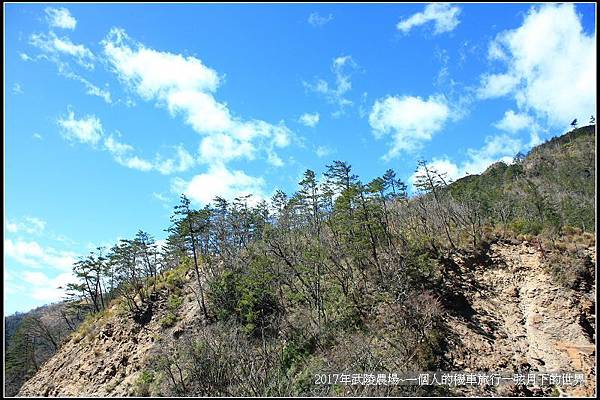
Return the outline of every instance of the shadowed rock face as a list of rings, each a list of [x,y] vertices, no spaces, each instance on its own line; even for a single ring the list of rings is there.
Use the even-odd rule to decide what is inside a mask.
[[[459,304],[459,309],[446,317],[446,322],[452,333],[447,357],[451,366],[458,370],[482,371],[581,372],[585,373],[586,383],[585,387],[563,388],[564,394],[591,396],[595,390],[594,353],[595,319],[594,310],[595,288],[585,293],[558,286],[543,268],[541,262],[542,255],[535,246],[525,242],[519,245],[499,243],[492,245],[489,251],[492,263],[476,265],[473,269],[459,259],[455,260],[460,268],[450,276],[449,281],[461,282],[456,287],[468,301],[468,307],[473,310],[467,315],[459,311],[466,307]],[[589,247],[588,252],[595,258],[595,250]]]

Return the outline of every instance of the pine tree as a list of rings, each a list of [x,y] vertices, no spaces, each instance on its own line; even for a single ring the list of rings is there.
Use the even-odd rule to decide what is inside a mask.
[[[299,194],[299,200],[303,207],[307,211],[313,230],[320,237],[321,225],[320,209],[321,207],[321,200],[318,183],[314,171],[310,170],[306,170],[303,177],[302,181],[298,182],[301,187]]]
[[[198,260],[196,230],[195,232],[193,221],[193,211],[190,207],[190,201],[183,193],[180,198],[180,205],[175,206],[174,217],[173,215],[174,230],[186,238],[190,246],[193,255],[194,267],[200,294],[200,304],[205,318],[208,319],[209,317],[205,301],[203,285],[201,280]]]

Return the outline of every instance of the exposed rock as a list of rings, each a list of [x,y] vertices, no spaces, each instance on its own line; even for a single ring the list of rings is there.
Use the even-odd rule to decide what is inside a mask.
[[[154,341],[154,336],[166,334],[158,321],[167,314],[166,305],[154,297],[153,306],[146,308],[143,318],[136,318],[137,322],[128,315],[124,315],[118,306],[112,306],[103,317],[95,323],[92,333],[80,340],[75,339],[75,334],[64,344],[54,356],[45,363],[35,375],[22,386],[17,396],[128,396],[135,395],[134,383],[140,371],[144,369],[153,353],[160,345],[160,341]],[[186,305],[180,313],[185,313],[185,318],[199,319],[201,314],[196,301]]]
[[[492,267],[485,265],[476,266],[474,271],[459,264],[463,275],[472,275],[476,283],[461,277],[461,285],[455,285],[465,299],[472,312],[467,315],[459,310],[446,317],[446,322],[455,335],[450,341],[447,358],[457,371],[463,369],[463,365],[473,371],[520,371],[527,370],[543,372],[582,372],[585,376],[586,386],[560,388],[563,395],[593,395],[595,388],[595,365],[594,361],[595,347],[590,332],[595,332],[595,327],[583,321],[595,320],[594,310],[585,294],[558,286],[542,267],[540,256],[532,244],[524,242],[518,246],[498,243],[490,246],[491,258],[505,261],[502,265]],[[516,389],[515,395],[529,392],[533,395],[544,393],[545,388]]]

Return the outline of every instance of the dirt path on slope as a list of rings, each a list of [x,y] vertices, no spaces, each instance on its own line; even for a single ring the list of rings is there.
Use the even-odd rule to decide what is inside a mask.
[[[454,334],[449,339],[447,356],[454,370],[502,372],[584,372],[586,386],[558,388],[562,395],[591,396],[595,391],[595,338],[590,336],[590,320],[595,332],[594,300],[595,288],[589,293],[583,293],[561,287],[553,281],[541,264],[541,255],[533,245],[525,242],[520,245],[501,243],[491,245],[487,260],[467,260],[455,259],[457,268],[450,273],[449,281],[455,282],[453,290],[459,292],[454,305],[459,312],[447,316],[445,322]],[[500,391],[515,390],[507,387],[497,389],[489,388],[489,394],[509,394]]]

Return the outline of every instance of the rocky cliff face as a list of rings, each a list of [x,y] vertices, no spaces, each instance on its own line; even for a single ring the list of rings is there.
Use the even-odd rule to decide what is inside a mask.
[[[567,289],[554,283],[543,267],[544,251],[533,243],[501,241],[491,245],[481,257],[457,256],[448,261],[446,281],[451,296],[444,299],[447,310],[445,320],[448,330],[445,370],[462,371],[499,371],[584,372],[586,380],[585,386],[559,389],[568,395],[593,395],[595,390],[595,286],[584,290]],[[147,319],[140,324],[123,314],[118,305],[114,305],[96,321],[86,324],[64,344],[57,354],[45,363],[38,373],[22,387],[19,396],[121,396],[134,395],[136,382],[154,353],[171,342],[192,336],[195,329],[202,329],[201,313],[190,283],[194,281],[190,273],[181,291],[184,301],[177,311],[174,326],[165,327],[164,319],[168,314],[168,288],[161,289],[146,313]],[[487,395],[516,394],[520,390],[513,387],[501,388],[476,388],[466,393]],[[585,248],[595,263],[595,248]],[[522,388],[520,394],[536,394]]]
[[[454,370],[481,371],[495,371],[584,372],[586,382],[584,387],[563,388],[566,395],[593,395],[595,388],[595,303],[595,287],[588,291],[577,291],[558,286],[542,265],[544,251],[536,244],[526,242],[515,244],[501,243],[492,244],[487,254],[488,258],[485,262],[455,258],[456,268],[449,279],[455,286],[456,292],[465,297],[455,305],[459,313],[450,314],[445,318],[452,334],[447,356]],[[585,248],[595,263],[595,248]]]

